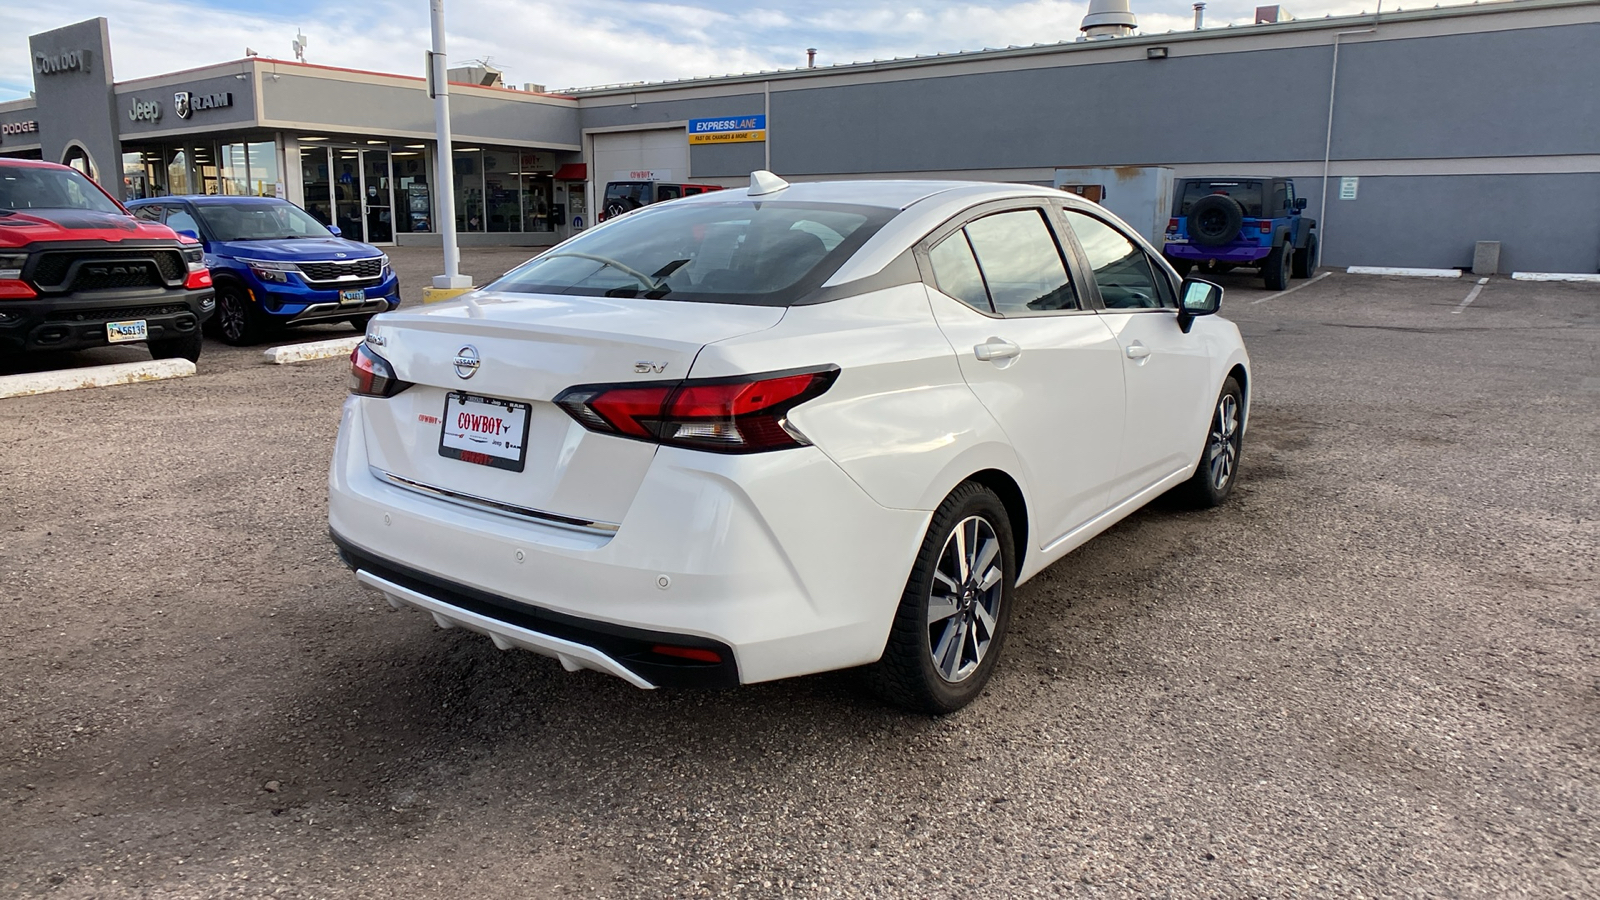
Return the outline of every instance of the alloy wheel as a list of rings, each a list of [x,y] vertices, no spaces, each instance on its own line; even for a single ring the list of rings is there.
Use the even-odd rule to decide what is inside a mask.
[[[224,336],[231,341],[241,340],[246,328],[246,311],[243,304],[232,291],[223,294],[218,301],[217,315],[219,319],[219,327]]]
[[[1207,465],[1213,487],[1218,490],[1225,487],[1234,474],[1239,454],[1239,400],[1231,393],[1225,393],[1219,401],[1214,417],[1207,448]]]
[[[954,684],[964,681],[977,671],[993,641],[1003,595],[1004,576],[1000,542],[992,525],[982,516],[971,516],[958,523],[948,537],[937,564],[928,601],[928,645],[935,670],[943,681]]]

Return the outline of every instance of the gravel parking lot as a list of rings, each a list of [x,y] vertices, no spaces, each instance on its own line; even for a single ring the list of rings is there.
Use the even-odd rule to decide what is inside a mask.
[[[880,709],[847,672],[723,692],[649,692],[436,626],[418,612],[394,612],[339,565],[326,534],[324,481],[347,371],[340,360],[267,368],[258,351],[208,344],[196,378],[0,401],[0,894],[72,897],[953,896],[1216,897],[1353,896],[1600,896],[1600,289],[1495,279],[1464,309],[1473,282],[1333,275],[1282,297],[1231,275],[1223,311],[1243,329],[1255,362],[1255,402],[1239,489],[1224,508],[1196,514],[1158,504],[1103,535],[1022,588],[1007,654],[986,697],[939,720]],[[466,269],[481,278],[527,257],[530,251],[467,251]],[[435,265],[435,252],[397,251],[411,300]],[[143,351],[117,347],[74,359],[143,358]],[[329,325],[303,337],[350,335]]]

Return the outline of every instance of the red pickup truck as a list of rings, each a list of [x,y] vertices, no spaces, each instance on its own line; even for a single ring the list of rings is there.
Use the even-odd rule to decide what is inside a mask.
[[[139,220],[90,179],[70,167],[32,160],[0,159],[0,355],[57,350],[74,350],[124,343],[146,343],[153,357],[197,360],[202,348],[201,325],[215,310],[214,291],[201,246],[158,223]]]

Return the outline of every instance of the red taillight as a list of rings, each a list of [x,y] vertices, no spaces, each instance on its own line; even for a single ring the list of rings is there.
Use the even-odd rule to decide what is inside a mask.
[[[1267,219],[1259,220],[1259,229],[1262,234],[1270,234],[1272,230],[1272,221]]]
[[[6,279],[0,281],[0,299],[30,299],[38,296],[33,288],[25,282],[20,280]]]
[[[367,348],[367,344],[361,343],[351,353],[351,374],[349,386],[351,394],[379,397],[392,397],[412,385],[398,380],[391,365],[383,358]]]
[[[717,379],[573,387],[556,397],[554,401],[588,429],[672,445],[732,453],[756,452],[809,445],[809,441],[788,423],[786,417],[791,409],[827,391],[840,371],[832,366],[822,369]]]
[[[1167,228],[1168,231],[1176,231],[1178,228],[1178,218],[1169,218],[1169,222]]]
[[[722,662],[721,654],[709,649],[668,645],[654,645],[651,651],[657,654],[701,662],[717,664]]]

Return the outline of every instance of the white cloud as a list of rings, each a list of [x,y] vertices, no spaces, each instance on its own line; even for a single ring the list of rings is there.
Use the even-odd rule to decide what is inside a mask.
[[[944,52],[1073,40],[1088,3],[1036,0],[987,4],[925,0],[753,0],[686,0],[670,2],[511,0],[448,0],[447,9],[451,60],[491,58],[512,83],[538,82],[553,88],[749,72],[803,66],[806,47],[818,47],[820,65]],[[265,55],[291,59],[290,42],[298,27],[308,33],[310,62],[381,71],[420,74],[430,35],[424,0],[372,0],[359,4],[302,0],[300,5],[271,7],[242,0],[89,0],[73,4],[73,11],[25,0],[0,0],[0,20],[10,22],[0,47],[0,100],[24,96],[31,87],[25,36],[97,15],[110,20],[116,77],[125,80],[239,58],[247,45]],[[1144,33],[1188,30],[1192,24],[1191,0],[1132,0]],[[1206,12],[1207,26],[1253,22],[1253,0],[1212,0]],[[1306,18],[1371,10],[1366,0],[1325,0],[1316,9],[1288,7]]]

